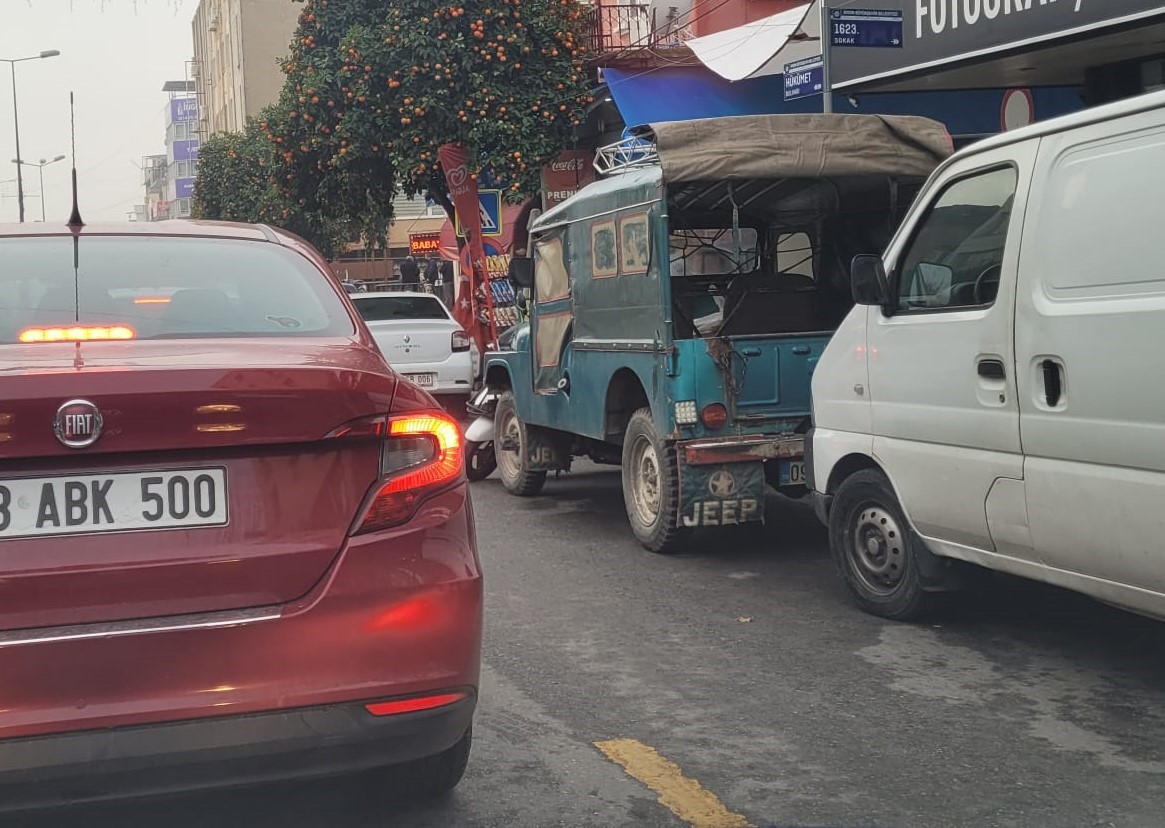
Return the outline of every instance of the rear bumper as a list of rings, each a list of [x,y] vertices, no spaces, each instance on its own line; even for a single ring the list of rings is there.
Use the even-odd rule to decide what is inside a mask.
[[[689,465],[706,465],[779,459],[786,460],[796,460],[802,458],[804,451],[804,438],[800,435],[782,435],[780,436],[734,437],[711,439],[699,439],[677,443],[683,462]]]
[[[0,804],[6,799],[5,787],[27,779],[27,768],[37,768],[37,745],[85,745],[94,764],[116,756],[127,738],[156,745],[157,753],[146,752],[150,765],[169,766],[161,756],[171,744],[147,734],[174,732],[180,752],[182,733],[221,733],[222,721],[252,727],[255,740],[275,732],[275,747],[262,749],[265,755],[282,755],[295,741],[295,732],[318,732],[320,749],[328,751],[347,734],[360,741],[344,710],[371,700],[427,694],[457,687],[471,692],[478,686],[482,621],[482,585],[467,483],[428,499],[407,525],[351,538],[312,591],[257,618],[235,624],[155,625],[143,630],[136,621],[101,624],[100,637],[82,637],[76,629],[61,637],[0,646],[0,668],[4,689],[0,713]],[[377,752],[382,764],[407,759],[425,732],[382,730]],[[90,766],[66,763],[60,774],[92,775]],[[440,728],[428,754],[449,747]],[[53,776],[46,758],[39,776]],[[370,722],[369,727],[394,727],[385,720]],[[405,745],[398,750],[385,742],[399,738]],[[197,748],[204,736],[189,737]],[[275,761],[268,776],[280,775]]]
[[[470,727],[476,699],[471,694],[459,702],[433,710],[386,717],[372,716],[360,703],[83,732],[0,742],[0,811],[137,795],[168,793],[210,787],[349,772],[406,762],[441,752],[455,745]]]

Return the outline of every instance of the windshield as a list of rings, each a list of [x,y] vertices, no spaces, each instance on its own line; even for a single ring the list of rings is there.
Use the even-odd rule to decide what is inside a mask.
[[[430,296],[373,296],[356,297],[355,304],[358,311],[366,322],[402,320],[446,320],[450,318],[438,299]]]
[[[26,330],[74,324],[130,327],[136,339],[348,335],[354,331],[350,317],[324,275],[301,256],[273,243],[227,239],[135,236],[82,237],[77,246],[77,268],[74,272],[74,243],[72,237],[16,237],[0,239],[0,343],[15,343]]]

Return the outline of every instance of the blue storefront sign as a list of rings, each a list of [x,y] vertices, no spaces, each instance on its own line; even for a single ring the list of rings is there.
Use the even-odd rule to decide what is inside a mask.
[[[196,139],[192,140],[178,141],[173,141],[173,161],[183,161],[196,160],[198,157],[200,141]]]
[[[188,97],[184,98],[175,98],[170,101],[170,106],[171,122],[177,123],[182,122],[189,122],[197,120],[198,112],[197,99],[193,97]]]
[[[903,12],[898,10],[852,9],[836,9],[831,11],[830,45],[836,47],[903,48]]]
[[[818,56],[807,58],[785,65],[784,70],[784,100],[789,101],[822,93],[824,84],[824,70],[822,56]]]
[[[175,198],[189,198],[193,197],[195,179],[191,178],[180,178],[175,180]]]

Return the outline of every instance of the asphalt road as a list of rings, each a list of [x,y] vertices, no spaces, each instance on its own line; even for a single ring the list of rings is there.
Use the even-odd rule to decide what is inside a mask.
[[[260,788],[63,811],[21,818],[20,826],[209,826],[352,827],[741,826],[1162,826],[1165,818],[1165,626],[1060,591],[994,578],[925,625],[910,626],[874,620],[852,608],[826,556],[824,533],[805,506],[773,498],[765,530],[712,537],[691,553],[667,559],[644,552],[629,538],[616,471],[588,467],[548,484],[544,497],[511,499],[494,478],[473,489],[488,593],[483,694],[469,774],[455,794],[442,803],[411,807],[383,799],[372,777]],[[663,798],[594,746],[609,739],[630,750],[629,768],[665,794]],[[649,749],[675,765],[660,774]]]

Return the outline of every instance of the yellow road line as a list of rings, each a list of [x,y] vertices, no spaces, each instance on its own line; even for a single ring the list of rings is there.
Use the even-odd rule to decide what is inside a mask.
[[[702,787],[696,780],[687,778],[679,767],[662,756],[654,749],[634,739],[616,739],[596,742],[595,746],[609,759],[618,764],[630,775],[659,795],[658,801],[694,828],[753,828],[744,816],[729,811],[716,796]]]

